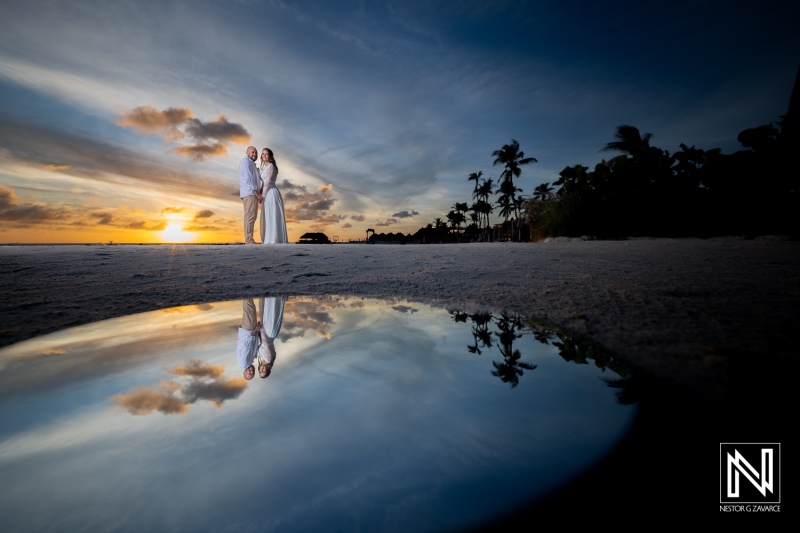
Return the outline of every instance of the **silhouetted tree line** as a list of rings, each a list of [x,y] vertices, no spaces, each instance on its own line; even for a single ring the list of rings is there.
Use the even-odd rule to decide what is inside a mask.
[[[586,235],[608,238],[631,236],[694,236],[788,234],[798,236],[798,214],[800,206],[800,175],[796,159],[799,153],[798,128],[800,71],[787,112],[778,122],[744,130],[737,137],[744,149],[727,155],[717,149],[705,150],[680,144],[680,151],[672,153],[650,145],[651,134],[641,135],[638,129],[629,125],[618,126],[615,141],[607,144],[602,150],[621,152],[617,157],[599,162],[592,170],[582,165],[569,166],[563,169],[554,185],[560,188],[553,193],[548,183],[541,186],[547,194],[530,200],[526,212],[533,240],[560,235],[573,236]]]

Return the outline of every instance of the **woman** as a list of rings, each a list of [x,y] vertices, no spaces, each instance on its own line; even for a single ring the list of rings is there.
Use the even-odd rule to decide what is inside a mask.
[[[261,319],[262,328],[259,333],[262,342],[258,348],[258,368],[259,376],[263,379],[270,375],[275,361],[276,352],[274,342],[280,331],[285,302],[285,298],[281,297],[263,297],[259,299],[259,315]]]
[[[288,243],[283,201],[275,182],[278,174],[278,170],[272,150],[265,147],[262,151],[260,168],[261,172],[263,201],[261,205],[260,231],[262,239],[262,244],[281,244]]]

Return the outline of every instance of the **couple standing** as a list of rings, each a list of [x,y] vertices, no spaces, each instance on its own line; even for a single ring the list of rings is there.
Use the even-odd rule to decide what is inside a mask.
[[[283,201],[276,184],[278,169],[272,150],[264,148],[261,154],[260,173],[255,164],[257,157],[257,148],[249,146],[246,152],[246,157],[240,162],[238,172],[240,191],[240,196],[243,202],[244,212],[244,224],[245,244],[256,244],[253,235],[258,212],[260,206],[261,216],[260,231],[262,244],[283,244],[288,243]]]

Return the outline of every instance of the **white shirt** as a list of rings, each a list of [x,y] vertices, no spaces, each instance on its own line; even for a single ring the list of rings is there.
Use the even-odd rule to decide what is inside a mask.
[[[240,190],[240,199],[250,195],[254,195],[254,191],[260,189],[260,178],[258,170],[254,162],[248,157],[242,159],[239,165],[238,174]]]
[[[258,351],[259,339],[259,335],[251,335],[251,331],[249,331],[240,327],[238,330],[238,335],[236,351],[237,362],[243,370],[248,368],[252,363],[256,356]]]

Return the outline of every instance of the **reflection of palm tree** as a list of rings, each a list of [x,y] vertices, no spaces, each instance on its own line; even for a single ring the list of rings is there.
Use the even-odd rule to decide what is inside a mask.
[[[521,354],[519,350],[513,348],[514,341],[523,335],[517,333],[517,329],[522,328],[523,324],[521,317],[517,314],[512,315],[504,311],[495,323],[501,332],[495,334],[499,340],[499,348],[500,352],[503,357],[503,362],[500,363],[493,361],[494,370],[491,374],[499,378],[506,383],[510,383],[512,388],[516,387],[519,382],[519,376],[523,375],[523,369],[532,370],[538,366],[521,361]]]
[[[502,364],[495,361],[491,362],[496,370],[492,370],[492,375],[500,378],[505,383],[511,383],[511,388],[515,388],[519,383],[519,376],[523,376],[523,369],[530,370],[537,368],[537,365],[532,365],[526,362],[520,361],[521,355],[519,350],[514,350],[509,356],[505,356]]]

